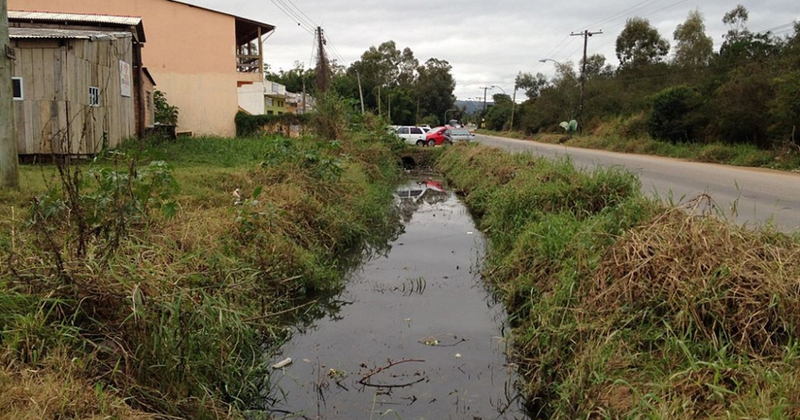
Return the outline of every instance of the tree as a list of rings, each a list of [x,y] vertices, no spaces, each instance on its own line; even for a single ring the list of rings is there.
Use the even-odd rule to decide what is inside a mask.
[[[431,58],[426,61],[425,65],[418,68],[418,72],[419,76],[417,86],[417,95],[423,114],[443,115],[445,111],[454,107],[455,97],[452,95],[455,88],[455,81],[451,73],[452,67],[447,61],[434,58]]]
[[[676,41],[675,50],[675,64],[682,66],[702,66],[708,64],[713,53],[713,42],[712,38],[706,35],[704,20],[698,9],[690,12],[686,20],[683,24],[679,24],[673,34],[674,40]]]
[[[718,137],[725,142],[734,143],[744,142],[757,145],[762,148],[766,148],[772,145],[767,135],[769,127],[769,104],[773,99],[775,94],[770,86],[770,82],[760,70],[758,63],[751,63],[746,66],[738,68],[733,72],[730,79],[716,90],[712,104],[712,108],[715,113],[714,118],[715,130]]]
[[[286,71],[282,69],[277,73],[267,72],[265,78],[270,81],[276,82],[285,86],[287,91],[297,93],[302,92],[305,86],[306,93],[313,94],[315,90],[315,74],[313,69],[305,69],[303,63],[295,60],[293,69]]]
[[[741,5],[737,5],[737,7],[725,14],[722,20],[729,28],[726,34],[722,36],[726,38],[720,49],[720,57],[724,63],[728,64],[732,62],[741,62],[745,60],[762,60],[776,55],[780,53],[780,42],[776,39],[768,32],[755,34],[751,33],[747,27],[747,23],[749,14],[746,8]]]
[[[749,18],[749,13],[743,5],[739,4],[733,9],[725,14],[722,20],[729,28],[727,32],[723,37],[728,42],[735,42],[747,37],[750,33],[746,25]]]
[[[509,95],[501,93],[492,95],[493,105],[488,110],[486,116],[486,124],[488,129],[493,130],[503,130],[510,118],[512,106],[512,99]]]
[[[515,79],[515,89],[520,89],[524,91],[526,96],[530,100],[537,98],[540,94],[541,88],[545,86],[547,82],[545,76],[541,73],[537,73],[535,76],[530,73],[523,73],[519,72]]]
[[[621,63],[621,67],[629,67],[633,68],[661,61],[669,52],[669,44],[667,40],[661,37],[657,29],[652,26],[647,19],[636,17],[628,19],[625,27],[616,40],[616,54]]]
[[[613,74],[613,66],[606,64],[606,59],[604,55],[600,54],[594,54],[587,57],[586,64],[586,74],[587,80],[594,78],[598,76],[609,76]]]
[[[365,94],[365,107],[378,110],[381,114],[388,113],[389,101],[398,94],[397,88],[405,90],[412,90],[417,78],[417,70],[419,63],[410,49],[398,50],[394,41],[386,41],[377,47],[373,46],[363,53],[360,60],[354,63],[348,70],[348,74],[353,77],[360,75],[363,90]],[[401,103],[392,104],[393,115],[415,115],[415,101],[406,101]],[[398,95],[405,97],[410,95]]]

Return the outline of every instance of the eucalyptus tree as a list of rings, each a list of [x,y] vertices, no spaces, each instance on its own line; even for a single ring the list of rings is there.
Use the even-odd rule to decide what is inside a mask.
[[[685,22],[678,25],[673,34],[675,42],[675,63],[680,66],[703,66],[708,64],[713,54],[713,41],[711,37],[706,34],[706,29],[703,16],[698,10],[692,10],[689,14]]]
[[[620,61],[620,66],[633,68],[662,61],[664,57],[668,54],[670,46],[667,40],[660,35],[657,29],[650,24],[649,20],[639,17],[635,17],[627,20],[625,27],[616,40],[616,53],[617,57]]]

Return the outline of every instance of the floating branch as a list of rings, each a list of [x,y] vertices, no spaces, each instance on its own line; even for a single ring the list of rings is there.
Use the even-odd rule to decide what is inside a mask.
[[[420,382],[427,380],[427,376],[423,376],[418,379],[411,382],[398,384],[374,384],[369,381],[370,377],[403,363],[413,362],[424,363],[424,360],[414,359],[404,359],[394,362],[389,359],[387,365],[371,371],[358,381],[361,385],[365,386],[381,388],[398,388],[407,387]]]

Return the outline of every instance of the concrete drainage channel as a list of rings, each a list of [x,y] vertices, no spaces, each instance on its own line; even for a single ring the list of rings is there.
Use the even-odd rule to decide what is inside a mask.
[[[296,333],[276,359],[271,384],[278,401],[269,411],[278,418],[309,419],[516,419],[526,418],[515,385],[514,369],[506,360],[503,333],[504,312],[502,306],[494,302],[479,275],[478,265],[483,254],[484,240],[463,204],[439,180],[411,180],[396,192],[396,200],[405,228],[386,255],[375,257],[350,276],[346,289],[337,299],[346,303],[336,315],[319,320],[308,330]]]

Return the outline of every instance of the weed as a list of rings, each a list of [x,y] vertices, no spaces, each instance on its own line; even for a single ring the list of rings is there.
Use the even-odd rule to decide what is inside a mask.
[[[562,419],[585,418],[797,418],[800,389],[800,357],[797,349],[800,321],[800,241],[767,228],[753,231],[728,223],[725,215],[704,196],[669,208],[642,197],[635,177],[620,171],[599,170],[587,173],[574,170],[568,161],[547,161],[523,155],[514,156],[479,146],[457,146],[447,149],[437,163],[461,193],[490,241],[483,274],[504,297],[530,413],[533,417]]]
[[[150,418],[146,413],[185,418],[239,418],[244,410],[265,404],[274,390],[267,389],[269,355],[287,338],[286,326],[329,310],[317,304],[316,297],[339,290],[344,272],[368,252],[379,252],[399,231],[398,216],[390,212],[392,186],[398,177],[397,159],[388,142],[375,141],[377,124],[365,117],[355,124],[342,119],[336,142],[306,138],[289,143],[277,138],[241,139],[194,138],[158,143],[131,143],[92,162],[23,170],[23,183],[37,192],[29,211],[3,217],[0,249],[0,281],[0,412],[17,413],[9,407],[25,407],[37,417],[89,418],[93,417]],[[32,392],[19,387],[40,383],[43,390],[64,389],[71,393]],[[19,206],[22,196],[0,195],[4,206]],[[242,205],[236,205],[232,192],[239,188]],[[47,401],[60,401],[61,407],[48,406]],[[71,366],[62,376],[57,368]],[[49,407],[39,413],[31,407]]]

